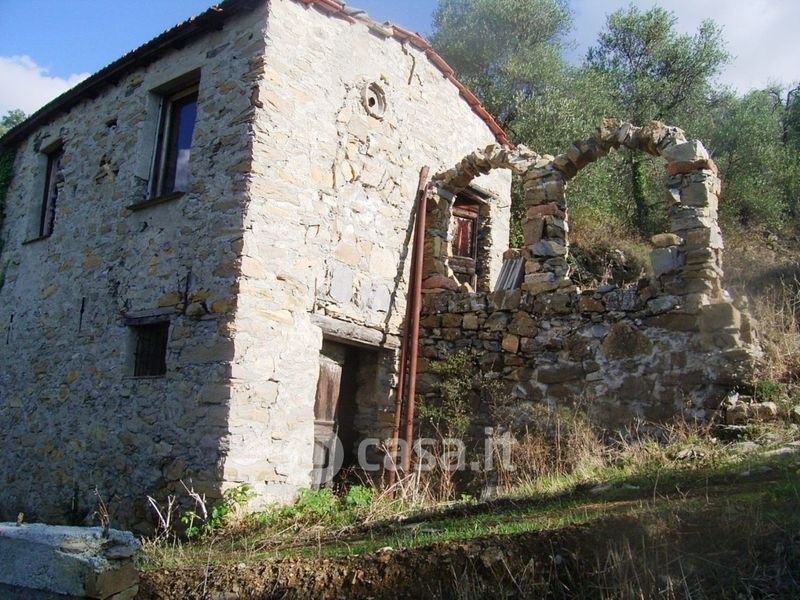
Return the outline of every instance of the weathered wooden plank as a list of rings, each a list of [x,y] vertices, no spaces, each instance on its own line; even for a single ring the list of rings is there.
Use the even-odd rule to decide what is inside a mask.
[[[311,314],[311,322],[321,328],[326,339],[337,341],[350,345],[369,347],[386,347],[393,348],[398,346],[398,340],[392,336],[387,337],[383,332],[376,329],[343,321],[320,314]]]

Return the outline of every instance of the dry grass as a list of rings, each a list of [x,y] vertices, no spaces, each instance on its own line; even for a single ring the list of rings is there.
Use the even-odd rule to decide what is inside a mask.
[[[738,300],[746,299],[750,311],[757,321],[756,327],[766,352],[766,359],[756,375],[756,379],[792,384],[800,382],[800,236],[789,228],[779,236],[769,231],[752,231],[728,224],[724,232],[726,244],[724,257],[725,285]]]
[[[570,259],[574,268],[572,277],[585,287],[595,287],[601,284],[612,282],[618,284],[633,282],[648,274],[650,270],[649,254],[650,246],[622,223],[606,218],[601,218],[589,211],[574,210],[570,214]]]
[[[593,428],[582,411],[563,408],[553,408],[537,405],[514,408],[513,420],[525,422],[515,437],[507,465],[499,455],[496,461],[498,468],[498,483],[502,491],[508,493],[520,488],[531,489],[538,482],[549,479],[573,478],[585,476],[609,465],[609,447],[604,443],[600,432]],[[522,409],[526,414],[520,415]]]
[[[795,279],[791,282],[782,282],[777,286],[766,291],[752,306],[753,315],[756,319],[766,355],[766,359],[759,374],[761,379],[790,384],[797,384],[800,380],[800,280]]]

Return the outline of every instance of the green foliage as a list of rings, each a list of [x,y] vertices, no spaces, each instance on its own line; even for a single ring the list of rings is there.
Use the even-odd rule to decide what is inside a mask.
[[[350,488],[344,496],[338,496],[329,488],[322,488],[318,490],[301,489],[295,503],[289,506],[275,507],[269,510],[259,513],[255,517],[256,521],[264,525],[288,524],[305,525],[344,525],[356,522],[363,515],[368,512],[375,502],[375,490],[358,484]]]
[[[765,223],[776,228],[780,226],[786,215],[797,214],[800,179],[800,160],[797,149],[783,143],[783,118],[786,113],[785,106],[776,101],[774,91],[761,90],[752,92],[741,98],[728,94],[718,97],[710,113],[708,122],[703,125],[709,146],[720,169],[723,182],[721,201],[723,214],[743,224]]]
[[[240,512],[255,495],[249,484],[244,483],[224,491],[222,502],[215,504],[208,513],[204,506],[182,512],[180,519],[186,527],[185,534],[187,538],[207,537],[231,522],[232,518]]]
[[[500,121],[515,143],[523,143],[541,153],[563,152],[573,141],[587,138],[603,117],[613,116],[643,123],[654,118],[679,121],[698,111],[710,90],[710,80],[726,59],[717,27],[706,21],[694,36],[680,36],[675,29],[675,16],[660,8],[645,12],[632,8],[612,14],[604,31],[581,69],[570,67],[560,58],[572,20],[566,3],[559,0],[440,0],[435,16],[432,43]],[[644,235],[664,230],[665,217],[663,206],[663,172],[650,157],[612,158],[610,166],[594,170],[591,177],[580,176],[570,185],[570,207],[591,207],[600,217],[622,219]],[[511,234],[511,245],[521,246],[521,194],[515,188]]]
[[[426,421],[442,438],[463,438],[469,426],[475,383],[474,373],[476,373],[475,356],[465,350],[450,354],[446,360],[432,363],[430,368],[431,372],[442,377],[439,386],[440,402],[423,400],[418,404],[417,414],[420,421]]]
[[[330,488],[323,488],[319,490],[301,490],[300,494],[293,508],[298,515],[307,515],[317,518],[321,518],[332,513],[336,510],[338,504],[338,500]]]
[[[20,123],[25,120],[26,116],[22,110],[18,109],[14,109],[7,112],[4,116],[0,118],[0,137],[9,130]]]
[[[759,380],[754,385],[753,393],[755,398],[760,402],[780,402],[786,400],[786,387],[784,384],[770,380]]]
[[[542,88],[563,66],[559,54],[570,22],[566,0],[540,0],[533,2],[520,2],[513,0],[440,0],[434,15],[432,44],[444,55],[460,76],[481,98],[489,110],[499,117],[504,126],[510,126],[520,114],[519,105],[542,93]]]
[[[721,30],[710,20],[703,21],[694,36],[680,35],[676,32],[677,17],[659,6],[644,12],[633,6],[610,14],[607,18],[606,28],[599,36],[597,45],[589,50],[587,61],[589,67],[607,75],[612,83],[616,103],[623,112],[620,116],[642,124],[652,119],[670,121],[679,118],[702,103],[711,85],[711,81],[728,59],[721,37]]]
[[[609,84],[617,116],[638,124],[643,124],[654,119],[680,125],[706,109],[707,99],[712,89],[711,81],[729,57],[724,49],[719,28],[712,21],[704,21],[694,36],[680,35],[675,30],[677,19],[673,14],[659,7],[644,12],[632,6],[608,15],[605,31],[600,32],[597,45],[589,50],[585,68],[604,76]],[[662,201],[663,171],[648,168],[649,158],[631,155],[626,169],[630,186],[627,196],[632,204],[629,221],[640,233],[648,235],[663,230],[665,220]]]
[[[345,507],[351,510],[361,511],[368,509],[373,502],[375,494],[373,488],[369,488],[364,486],[357,485],[350,488],[342,500]]]
[[[523,143],[541,152],[555,152],[593,128],[610,109],[602,75],[592,72],[577,71],[565,63],[561,57],[571,25],[571,17],[566,0],[440,0],[434,18],[432,44],[453,67],[458,75],[478,96],[490,112],[494,114],[516,143]]]

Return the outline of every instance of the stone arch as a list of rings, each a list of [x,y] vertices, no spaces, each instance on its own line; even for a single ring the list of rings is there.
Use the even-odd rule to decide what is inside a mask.
[[[654,271],[666,293],[685,297],[683,302],[697,306],[721,301],[722,239],[718,223],[718,198],[720,186],[717,169],[700,140],[688,140],[681,129],[653,121],[642,127],[612,119],[605,119],[590,138],[573,144],[566,152],[557,156],[540,155],[523,146],[515,147],[492,145],[469,155],[453,168],[434,177],[435,187],[431,195],[434,211],[455,194],[467,187],[473,179],[496,168],[506,168],[523,178],[525,210],[523,225],[525,248],[521,251],[525,261],[524,290],[535,294],[570,287],[568,255],[567,184],[583,167],[605,156],[613,149],[624,147],[662,157],[667,163],[666,199],[671,232],[654,236],[652,259]],[[437,245],[439,252],[429,255],[429,266],[437,268],[441,283],[449,276],[446,267],[447,239]],[[439,210],[431,221],[430,230],[446,231],[439,220],[447,216],[447,210]]]
[[[481,150],[474,151],[453,168],[434,176],[428,197],[427,208],[423,287],[428,289],[449,290],[463,289],[449,265],[449,261],[452,249],[451,230],[451,222],[453,205],[458,196],[469,189],[476,178],[498,168],[508,169],[518,175],[522,175],[542,157],[522,146],[514,148],[493,144]],[[506,247],[507,241],[491,240],[492,245],[501,243]]]

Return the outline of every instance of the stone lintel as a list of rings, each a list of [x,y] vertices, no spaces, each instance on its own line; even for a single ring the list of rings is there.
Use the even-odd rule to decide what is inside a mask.
[[[310,314],[311,323],[321,328],[324,338],[350,345],[372,348],[396,348],[398,344],[396,336],[388,336],[383,332],[373,328],[337,319],[319,314]]]

